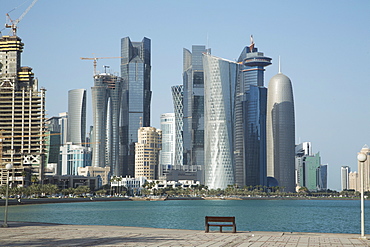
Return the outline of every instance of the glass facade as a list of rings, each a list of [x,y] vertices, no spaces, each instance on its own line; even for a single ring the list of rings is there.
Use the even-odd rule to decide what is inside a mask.
[[[121,40],[121,73],[124,83],[123,87],[124,95],[122,118],[123,124],[121,129],[122,143],[123,146],[120,152],[120,159],[123,166],[122,175],[125,176],[127,175],[134,176],[134,160],[135,154],[134,143],[138,141],[138,129],[141,127],[146,127],[150,126],[150,108],[152,91],[151,93],[151,39],[145,38],[140,42],[131,42],[130,37],[126,37]]]
[[[244,186],[267,185],[266,174],[266,147],[265,142],[266,106],[267,102],[266,89],[263,87],[264,83],[264,75],[265,67],[271,64],[271,58],[265,56],[254,47],[254,42],[250,46],[246,46],[242,51],[237,62],[240,64],[236,91],[234,124],[235,132],[235,150],[234,154],[235,162],[235,183],[239,186]]]
[[[183,88],[182,84],[177,86],[173,86],[171,87],[174,107],[175,119],[175,152],[174,163],[175,169],[180,169],[183,165]]]
[[[267,95],[267,88],[251,85],[248,90],[243,101],[243,116],[244,124],[243,122],[244,140],[244,156],[245,178],[245,185],[250,186],[255,186],[260,185],[265,186],[267,185],[266,162],[266,117]]]
[[[94,75],[94,87],[91,88],[92,94],[93,116],[93,124],[92,145],[93,149],[92,166],[99,167],[111,166],[111,171],[113,176],[120,176],[122,173],[122,167],[119,161],[119,153],[121,140],[120,129],[121,129],[122,105],[123,94],[122,89],[122,78],[109,74],[104,73],[99,75]]]
[[[201,169],[204,165],[204,78],[202,54],[211,51],[206,49],[206,47],[202,45],[192,45],[192,52],[184,48],[183,57],[183,164],[191,170],[195,171]]]
[[[233,123],[234,115],[234,109],[235,91],[238,67],[237,63],[216,57],[209,54],[203,54],[204,72],[204,86],[205,96],[204,103],[205,129],[204,142],[205,166],[204,170],[205,178],[205,184],[210,189],[215,189],[219,188],[224,189],[229,185],[234,185],[234,127]]]
[[[74,144],[80,144],[86,142],[86,89],[75,89],[68,92],[68,118],[69,120],[67,126],[68,131],[67,132],[67,142],[71,142]]]
[[[159,176],[162,176],[170,170],[174,169],[175,157],[176,144],[175,139],[176,132],[175,123],[175,114],[173,113],[166,113],[161,115],[161,126],[160,128],[162,132],[162,149],[160,153],[160,172]]]

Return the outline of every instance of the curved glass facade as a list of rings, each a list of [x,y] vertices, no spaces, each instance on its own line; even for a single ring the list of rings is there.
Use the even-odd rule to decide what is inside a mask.
[[[122,173],[122,166],[119,165],[120,135],[120,125],[122,105],[122,83],[121,78],[113,75],[106,73],[94,76],[94,87],[91,88],[92,95],[93,115],[93,130],[92,145],[93,149],[92,166],[100,167],[111,166],[111,171],[113,176],[120,176]]]
[[[204,74],[204,92],[205,97],[204,101],[205,121],[205,134],[204,138],[205,142],[205,174],[205,184],[210,189],[215,189],[219,188],[224,189],[229,185],[234,185],[234,172],[233,168],[234,154],[234,127],[233,123],[234,115],[234,107],[235,91],[238,67],[237,63],[216,57],[209,54],[203,54]]]
[[[68,120],[67,127],[68,125],[67,138],[67,142],[71,142],[74,144],[80,144],[86,142],[86,89],[75,89],[68,92]]]

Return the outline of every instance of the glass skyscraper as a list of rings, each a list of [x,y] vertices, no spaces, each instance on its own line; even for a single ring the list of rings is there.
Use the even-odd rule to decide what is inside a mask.
[[[122,97],[122,81],[120,77],[105,73],[94,76],[94,87],[91,88],[92,94],[93,116],[93,127],[92,145],[93,149],[92,166],[99,167],[111,166],[111,171],[113,176],[118,176],[122,175],[122,166],[119,161],[119,154],[121,137],[120,132],[121,127]]]
[[[204,78],[202,54],[210,51],[203,45],[193,45],[191,53],[188,49],[184,48],[183,53],[183,155],[183,164],[188,166],[189,169],[194,171],[202,168],[204,164]]]
[[[267,96],[267,88],[251,85],[249,89],[245,94],[245,98],[243,101],[243,123],[244,141],[243,139],[244,147],[244,171],[245,185],[251,186],[255,186],[259,185],[263,186],[267,186],[266,161],[266,118]]]
[[[160,129],[162,132],[162,149],[160,153],[160,168],[159,166],[160,171],[159,176],[163,176],[164,174],[168,173],[168,171],[172,170],[174,166],[175,150],[176,145],[175,138],[176,129],[175,126],[175,114],[173,113],[163,113],[165,114],[161,114],[160,123]]]
[[[267,185],[266,166],[266,118],[267,90],[264,86],[264,75],[265,67],[271,64],[271,58],[265,57],[263,53],[258,51],[254,44],[253,38],[251,36],[251,45],[244,48],[239,57],[238,62],[240,64],[238,80],[236,90],[234,127],[235,129],[235,183],[241,187],[246,185],[250,186]]]
[[[67,126],[67,142],[71,142],[74,144],[81,144],[86,142],[86,89],[75,89],[68,92],[68,118],[69,120]]]
[[[121,162],[123,165],[123,175],[129,175],[134,176],[135,152],[135,144],[138,140],[138,129],[141,127],[146,127],[150,126],[150,109],[152,92],[151,91],[151,40],[145,37],[141,42],[131,42],[129,36],[121,39],[121,76],[123,79],[123,88],[124,96],[122,116],[123,125],[121,130],[123,146],[120,155]]]
[[[183,85],[179,85],[177,86],[173,86],[171,87],[173,100],[175,117],[175,152],[174,163],[175,169],[180,169],[183,165]]]
[[[233,123],[234,115],[234,106],[236,81],[237,79],[238,64],[235,62],[216,57],[209,54],[203,54],[204,72],[204,113],[205,119],[204,124],[205,128],[204,143],[205,167],[204,171],[205,179],[205,184],[210,189],[215,189],[219,188],[224,189],[229,185],[234,185],[234,180],[234,127]]]

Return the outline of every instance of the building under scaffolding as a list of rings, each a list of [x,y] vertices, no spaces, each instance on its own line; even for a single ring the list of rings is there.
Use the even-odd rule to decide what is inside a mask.
[[[24,45],[18,36],[2,36],[0,39],[0,63],[2,64],[0,74],[0,162],[1,173],[0,182],[0,186],[6,183],[7,170],[5,170],[5,165],[9,163],[13,164],[13,168],[10,172],[10,180],[13,186],[24,186],[30,183],[41,182],[43,179],[43,175],[45,148],[45,127],[44,123],[45,113],[45,89],[38,90],[38,82],[35,78],[31,67],[21,67],[21,55]]]

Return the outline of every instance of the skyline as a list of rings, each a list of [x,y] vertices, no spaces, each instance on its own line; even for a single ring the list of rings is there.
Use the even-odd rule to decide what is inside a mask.
[[[182,59],[183,48],[190,49],[192,45],[205,45],[212,50],[212,55],[232,60],[236,60],[244,47],[250,43],[249,38],[253,34],[257,48],[272,59],[272,65],[266,68],[265,77],[265,87],[278,70],[278,56],[281,56],[281,71],[290,78],[292,82],[295,104],[296,134],[296,144],[307,141],[312,143],[314,153],[320,152],[323,164],[328,164],[328,188],[340,191],[340,170],[343,165],[351,166],[351,170],[357,170],[357,154],[365,144],[370,144],[370,134],[367,130],[370,125],[370,118],[366,117],[367,95],[370,85],[366,81],[370,76],[368,65],[370,54],[370,34],[366,28],[370,18],[367,14],[370,8],[370,3],[366,1],[358,1],[350,6],[346,1],[326,2],[312,1],[308,3],[264,1],[260,3],[235,1],[231,4],[225,4],[220,1],[204,2],[191,1],[186,3],[167,1],[153,2],[144,0],[141,5],[136,3],[116,0],[104,1],[72,1],[56,2],[39,0],[19,24],[18,35],[25,44],[21,65],[32,67],[35,75],[39,80],[39,86],[47,88],[46,99],[47,118],[68,110],[68,90],[87,88],[87,124],[92,125],[91,88],[93,84],[93,61],[83,61],[79,57],[116,57],[120,55],[120,39],[129,35],[132,40],[141,40],[143,36],[152,40],[152,62],[151,89],[153,93],[152,101],[151,126],[160,128],[160,114],[173,112],[171,86],[182,84]],[[98,70],[103,72],[103,65],[109,65],[112,72],[120,72],[120,59],[106,59],[98,61]],[[15,7],[19,6],[25,0],[1,1],[0,15],[4,15]],[[12,19],[17,19],[32,1],[9,13]],[[7,35],[9,30],[3,30],[2,34]]]

